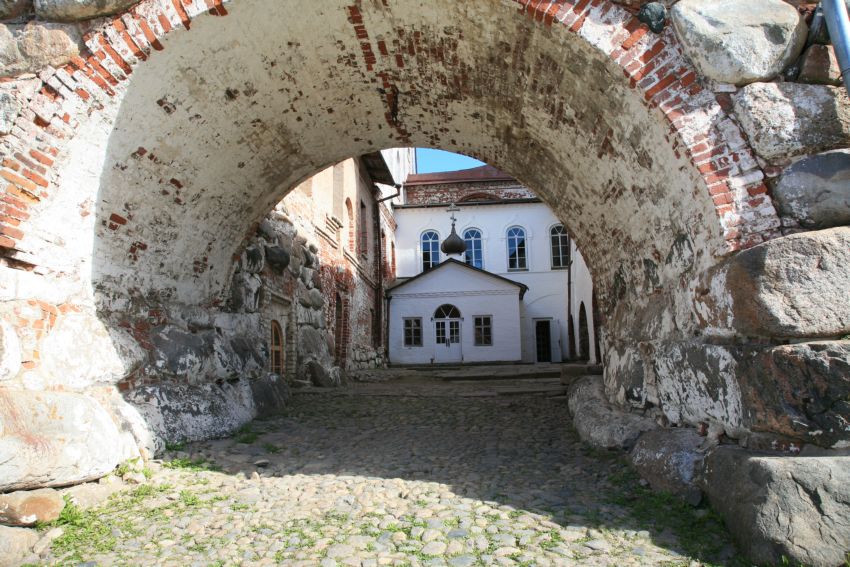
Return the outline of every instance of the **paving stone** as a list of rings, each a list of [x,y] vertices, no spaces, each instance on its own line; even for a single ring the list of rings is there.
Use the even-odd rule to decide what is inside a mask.
[[[523,395],[514,396],[458,397],[471,387],[488,392],[493,383],[446,382],[435,392],[433,383],[411,386],[406,396],[393,395],[392,388],[404,387],[389,380],[314,393],[296,393],[284,413],[250,425],[259,436],[251,444],[229,439],[190,443],[181,451],[162,454],[162,464],[150,463],[151,477],[144,485],[81,485],[120,490],[89,513],[108,524],[115,544],[95,553],[91,542],[77,550],[84,564],[207,565],[216,558],[228,564],[307,566],[358,566],[407,565],[464,567],[474,565],[599,566],[685,564],[691,558],[679,556],[680,542],[648,537],[659,517],[640,523],[608,498],[617,491],[610,479],[624,471],[625,461],[589,458],[575,431],[570,428],[566,399]],[[67,538],[41,532],[35,564],[69,565],[69,543],[78,535],[65,530]],[[725,556],[697,558],[724,564],[730,556],[728,540],[721,535]],[[251,480],[259,456],[269,463]],[[262,448],[270,442],[279,449],[273,453]],[[511,386],[511,380],[500,379],[499,387]],[[597,551],[582,543],[589,537]],[[87,492],[75,487],[78,497]]]

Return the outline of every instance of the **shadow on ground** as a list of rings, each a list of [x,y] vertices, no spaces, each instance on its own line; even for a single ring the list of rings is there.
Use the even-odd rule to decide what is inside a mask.
[[[80,512],[71,507],[60,524],[64,531],[44,559],[49,564],[203,565],[396,566],[548,565],[552,566],[619,565],[746,565],[734,552],[727,532],[712,513],[645,489],[620,454],[593,451],[581,443],[570,425],[566,404],[557,380],[515,384],[470,382],[445,384],[423,382],[359,385],[346,389],[297,393],[283,415],[250,423],[231,438],[169,447],[160,465],[151,463],[141,486],[118,494],[100,508]]]
[[[420,395],[390,398],[384,389],[333,393],[296,395],[283,417],[250,423],[232,438],[188,446],[180,456],[194,462],[202,461],[229,474],[289,477],[294,475],[380,478],[439,484],[461,498],[513,509],[509,516],[516,519],[527,512],[547,518],[566,528],[592,528],[602,533],[579,537],[577,545],[589,554],[604,553],[616,547],[638,560],[648,552],[637,540],[646,535],[651,544],[670,551],[669,564],[689,564],[690,560],[711,564],[747,564],[736,556],[722,523],[706,508],[693,508],[669,496],[656,494],[644,487],[619,453],[596,451],[581,443],[570,424],[565,398],[551,395],[485,395],[480,384],[456,386],[464,397]],[[360,513],[354,500],[342,497],[333,502],[334,513]],[[611,543],[610,547],[597,542],[597,550],[581,545],[596,540]]]

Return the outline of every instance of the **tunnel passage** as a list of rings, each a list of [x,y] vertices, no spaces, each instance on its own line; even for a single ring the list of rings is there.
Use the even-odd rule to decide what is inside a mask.
[[[36,185],[5,169],[9,189],[28,196],[28,217],[1,240],[12,291],[5,309],[17,311],[23,365],[9,385],[50,390],[67,387],[99,400],[122,429],[128,452],[163,444],[165,409],[186,416],[191,438],[217,434],[249,419],[255,409],[245,382],[265,369],[262,348],[237,357],[236,346],[262,343],[256,317],[227,306],[234,267],[261,218],[297,183],[341,159],[399,145],[433,147],[474,155],[519,179],[555,211],[584,253],[598,288],[607,397],[622,407],[657,408],[668,422],[694,425],[711,422],[733,437],[759,431],[830,446],[846,442],[848,433],[828,411],[784,415],[785,401],[764,383],[760,367],[783,364],[772,340],[840,337],[833,322],[814,332],[783,326],[755,313],[740,324],[741,291],[760,285],[746,265],[736,272],[735,258],[761,258],[758,244],[778,236],[778,221],[760,169],[734,117],[690,66],[672,29],[650,34],[629,12],[612,2],[457,2],[446,0],[347,3],[243,0],[225,3],[144,1],[116,20],[96,24],[85,38],[92,56],[57,70],[20,120],[32,137],[15,139],[20,154],[43,156],[44,172]],[[90,359],[106,361],[61,373],[42,341],[62,342],[78,336]],[[212,331],[206,357],[167,364],[169,335],[191,338],[200,330]],[[780,239],[795,258],[812,254],[793,239]],[[44,319],[51,333],[35,328]]]

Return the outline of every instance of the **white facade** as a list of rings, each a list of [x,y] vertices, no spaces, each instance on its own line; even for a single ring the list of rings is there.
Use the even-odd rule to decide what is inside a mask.
[[[464,363],[500,361],[519,362],[522,356],[520,342],[516,339],[520,335],[521,303],[522,287],[492,275],[475,270],[461,263],[446,262],[415,279],[401,284],[389,290],[389,347],[390,363],[397,364]],[[405,344],[405,320],[420,320],[421,340]],[[476,344],[475,329],[476,319],[489,319],[490,328],[489,341],[477,341],[490,344]],[[452,324],[457,325],[460,341],[439,341],[438,326],[444,325],[443,337]],[[437,317],[437,311],[443,304],[457,307],[459,317],[454,321]]]
[[[483,270],[526,285],[528,290],[520,304],[520,328],[512,340],[520,346],[520,360],[526,362],[567,360],[573,352],[573,358],[585,357],[592,361],[598,361],[595,345],[593,324],[592,283],[586,264],[574,244],[570,243],[572,263],[569,269],[553,268],[550,230],[562,224],[545,204],[527,200],[460,204],[460,211],[456,212],[458,233],[463,237],[468,229],[475,228],[481,232]],[[395,207],[394,213],[397,222],[396,239],[398,251],[397,278],[410,278],[423,272],[423,258],[420,239],[425,231],[436,231],[441,242],[450,234],[451,220],[445,206],[408,206]],[[526,270],[510,270],[508,266],[508,232],[513,226],[524,229],[527,258]],[[462,274],[455,280],[438,280],[445,287],[433,288],[434,292],[448,292],[464,284]],[[579,314],[583,303],[586,322],[586,341],[581,341]],[[568,303],[573,318],[574,334],[573,348],[569,349]],[[390,361],[402,363],[401,356],[394,358],[394,344],[389,343]],[[398,321],[399,315],[391,306],[391,326]],[[549,335],[548,356],[545,343],[547,326]],[[498,304],[497,296],[482,300]],[[585,353],[580,348],[581,342],[585,343]],[[446,257],[440,253],[440,261]]]

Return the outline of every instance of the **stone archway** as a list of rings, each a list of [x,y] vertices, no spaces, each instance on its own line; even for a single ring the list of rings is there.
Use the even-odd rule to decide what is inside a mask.
[[[656,36],[619,5],[607,0],[461,3],[451,0],[329,1],[309,5],[288,1],[144,0],[116,18],[93,22],[85,40],[90,52],[57,69],[47,68],[4,142],[3,193],[15,216],[2,227],[4,311],[16,316],[7,334],[23,362],[10,363],[5,392],[76,390],[49,396],[79,396],[104,421],[116,423],[112,442],[128,455],[160,444],[169,419],[190,425],[180,430],[197,438],[229,430],[253,416],[250,389],[233,376],[248,376],[264,367],[262,358],[234,356],[232,341],[250,342],[258,331],[250,315],[227,304],[234,261],[261,218],[290,188],[313,173],[348,156],[400,145],[436,147],[477,156],[528,184],[555,211],[583,251],[598,287],[607,400],[683,425],[708,424],[734,438],[803,441],[826,447],[846,446],[849,434],[833,404],[845,391],[810,385],[809,374],[845,353],[822,355],[821,347],[779,347],[776,343],[838,338],[850,331],[847,308],[826,313],[813,307],[826,289],[839,302],[848,287],[842,273],[812,264],[812,258],[847,241],[846,231],[780,238],[780,224],[760,166],[725,95],[714,92],[690,64],[672,28]],[[96,364],[75,365],[66,345],[81,337]],[[762,368],[780,368],[790,387],[779,392],[762,377]],[[86,474],[103,474],[123,456],[116,450]],[[216,329],[207,343],[193,329]],[[173,346],[198,343],[189,356]],[[807,411],[812,397],[828,410]],[[227,421],[208,418],[223,407]]]

